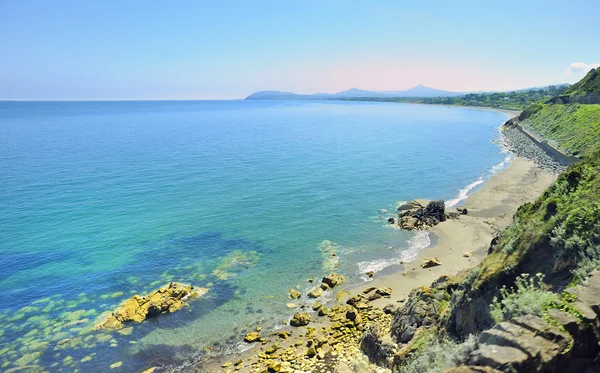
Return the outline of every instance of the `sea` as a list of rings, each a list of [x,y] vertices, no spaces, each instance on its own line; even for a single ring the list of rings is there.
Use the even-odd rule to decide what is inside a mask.
[[[205,355],[219,355],[247,348],[242,339],[245,332],[261,325],[266,332],[282,327],[303,302],[288,299],[290,287],[306,294],[322,276],[335,272],[346,275],[345,288],[369,281],[364,272],[398,269],[436,239],[427,232],[402,231],[386,223],[400,202],[417,198],[444,199],[449,207],[460,204],[488,178],[506,166],[511,158],[500,142],[499,126],[508,118],[503,113],[465,108],[395,103],[323,101],[230,101],[24,102],[0,102],[0,371],[63,372],[139,372],[152,366],[178,365]],[[93,326],[133,294],[144,294],[174,281],[210,289],[208,293],[181,310],[116,331],[95,330]],[[328,291],[324,299],[335,299],[334,291]]]

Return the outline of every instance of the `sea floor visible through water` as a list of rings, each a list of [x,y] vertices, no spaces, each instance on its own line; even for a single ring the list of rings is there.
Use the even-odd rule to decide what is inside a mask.
[[[0,369],[38,371],[140,371],[152,365],[179,364],[198,354],[221,354],[244,348],[243,333],[260,325],[270,331],[286,323],[295,310],[289,307],[288,290],[310,291],[310,282],[334,271],[345,275],[348,288],[368,280],[363,272],[378,271],[382,274],[409,260],[436,238],[425,232],[404,232],[386,224],[399,202],[416,198],[445,199],[449,206],[458,204],[489,177],[506,165],[511,158],[501,144],[498,128],[507,117],[501,113],[460,108],[385,103],[198,101],[190,102],[0,102],[0,252]],[[113,332],[92,330],[97,321],[133,294],[148,292],[175,280],[211,289],[207,294],[180,311]]]

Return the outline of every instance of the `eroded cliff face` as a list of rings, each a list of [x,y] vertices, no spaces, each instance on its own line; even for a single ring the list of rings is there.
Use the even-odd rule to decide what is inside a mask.
[[[543,318],[532,315],[520,316],[498,324],[480,334],[478,340],[478,348],[467,357],[466,365],[449,371],[453,373],[475,371],[482,366],[491,368],[503,372],[596,372],[600,370],[600,292],[600,271],[596,270],[579,286],[570,289],[566,291],[573,296],[571,304],[561,308],[549,308]]]

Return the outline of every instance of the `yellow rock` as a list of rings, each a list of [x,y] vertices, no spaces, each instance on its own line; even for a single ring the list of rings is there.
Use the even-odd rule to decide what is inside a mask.
[[[186,299],[203,295],[209,290],[205,288],[195,288],[189,285],[185,285],[178,283],[172,283],[167,286],[158,289],[145,296],[135,295],[126,301],[104,321],[96,325],[96,329],[118,329],[124,326],[124,323],[133,321],[137,322],[141,322],[148,318],[178,310],[183,306]]]
[[[121,367],[122,365],[122,361],[120,361],[115,363],[114,363],[110,365],[111,370],[112,369],[115,369]]]

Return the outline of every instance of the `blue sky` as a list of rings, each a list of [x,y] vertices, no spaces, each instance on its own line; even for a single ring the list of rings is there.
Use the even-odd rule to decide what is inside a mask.
[[[185,99],[240,98],[258,90],[275,89],[303,93],[340,91],[353,87],[378,90],[404,89],[421,84],[454,91],[505,90],[575,81],[591,66],[600,63],[600,39],[598,21],[600,1],[421,1],[417,2],[395,1],[282,0],[274,1],[84,1],[0,0],[0,99]]]

